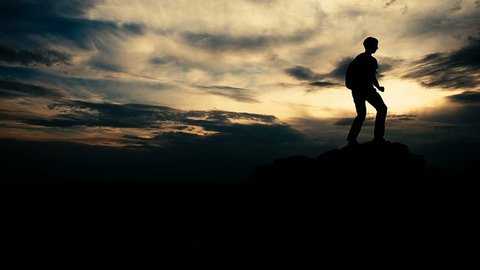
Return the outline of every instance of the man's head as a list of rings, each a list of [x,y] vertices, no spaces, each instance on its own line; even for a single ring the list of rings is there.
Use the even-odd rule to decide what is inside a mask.
[[[378,48],[378,41],[376,38],[372,37],[368,37],[364,40],[363,44],[366,52],[373,53],[375,53]]]

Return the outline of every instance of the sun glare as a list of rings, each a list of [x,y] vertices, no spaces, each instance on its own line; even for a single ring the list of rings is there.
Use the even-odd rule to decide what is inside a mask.
[[[437,89],[427,89],[422,87],[416,83],[404,80],[395,79],[393,80],[387,80],[381,83],[385,86],[385,92],[381,94],[385,102],[389,109],[389,113],[402,114],[422,110],[440,107],[446,105],[445,97],[453,93],[450,91],[444,91]]]

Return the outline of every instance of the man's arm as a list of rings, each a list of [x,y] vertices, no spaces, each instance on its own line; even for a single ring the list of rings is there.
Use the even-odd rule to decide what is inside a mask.
[[[373,77],[373,82],[372,82],[373,84],[379,91],[384,92],[384,87],[379,85],[379,83],[376,77],[376,71]]]

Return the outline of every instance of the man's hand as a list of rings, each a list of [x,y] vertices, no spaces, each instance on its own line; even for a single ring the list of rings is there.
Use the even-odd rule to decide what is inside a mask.
[[[378,86],[378,90],[382,92],[384,92],[385,88],[382,86],[380,86],[379,88]]]

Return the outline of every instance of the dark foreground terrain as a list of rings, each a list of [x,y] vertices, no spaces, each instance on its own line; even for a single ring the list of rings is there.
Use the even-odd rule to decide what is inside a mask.
[[[41,248],[46,244],[62,247],[87,245],[91,248],[118,248],[150,245],[165,248],[230,248],[247,250],[294,249],[310,247],[339,251],[386,253],[405,251],[419,254],[448,252],[475,243],[477,213],[475,179],[469,174],[453,177],[444,172],[430,168],[422,156],[410,153],[408,147],[400,143],[366,144],[334,150],[322,154],[316,158],[297,156],[276,160],[269,164],[255,167],[245,184],[228,185],[200,184],[187,185],[140,183],[107,184],[47,182],[7,182],[3,190],[4,226],[10,249]],[[470,163],[470,174],[476,168]]]

